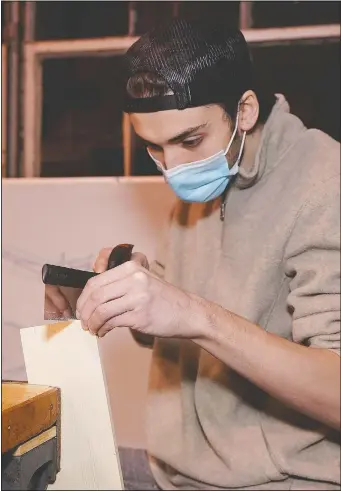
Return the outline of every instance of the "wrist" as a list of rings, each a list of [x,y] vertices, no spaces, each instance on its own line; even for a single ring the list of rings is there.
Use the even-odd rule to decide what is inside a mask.
[[[185,311],[186,320],[187,324],[190,320],[192,333],[191,338],[194,342],[200,344],[219,339],[219,326],[220,322],[219,319],[224,311],[222,308],[194,294],[189,294],[190,300],[190,314]]]

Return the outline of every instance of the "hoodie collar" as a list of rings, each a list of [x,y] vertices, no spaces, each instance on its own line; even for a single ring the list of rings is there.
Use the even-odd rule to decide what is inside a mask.
[[[235,183],[238,188],[244,189],[252,186],[275,167],[283,154],[301,135],[302,131],[306,129],[302,122],[295,116],[290,113],[290,107],[284,96],[280,94],[276,94],[277,101],[274,106],[263,128],[260,143],[253,166],[246,170],[241,164]]]

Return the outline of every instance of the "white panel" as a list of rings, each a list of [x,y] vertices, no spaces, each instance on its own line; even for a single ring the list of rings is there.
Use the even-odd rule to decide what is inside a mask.
[[[21,329],[22,342],[29,384],[59,387],[61,391],[61,468],[54,483],[47,488],[53,490],[123,490],[123,483],[112,421],[108,404],[106,382],[102,369],[97,338],[82,330],[79,320],[74,322],[39,326]]]

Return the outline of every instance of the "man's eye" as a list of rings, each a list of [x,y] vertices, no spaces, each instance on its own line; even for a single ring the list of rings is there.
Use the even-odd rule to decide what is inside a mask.
[[[159,152],[163,150],[162,149],[156,145],[148,144],[146,144],[146,148],[149,150],[151,150],[155,152]]]
[[[197,146],[202,142],[203,138],[202,137],[198,137],[200,138],[197,138],[185,140],[182,142],[183,146],[188,148],[188,147],[192,148]]]

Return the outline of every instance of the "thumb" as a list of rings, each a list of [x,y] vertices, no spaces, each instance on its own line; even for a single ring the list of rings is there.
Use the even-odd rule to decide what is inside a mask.
[[[109,257],[112,250],[112,247],[106,247],[101,250],[97,257],[93,266],[93,268],[94,272],[98,273],[102,273],[106,271],[107,269]]]
[[[146,256],[143,254],[139,252],[136,252],[132,254],[131,261],[133,261],[137,263],[147,270],[149,270],[149,264]]]

